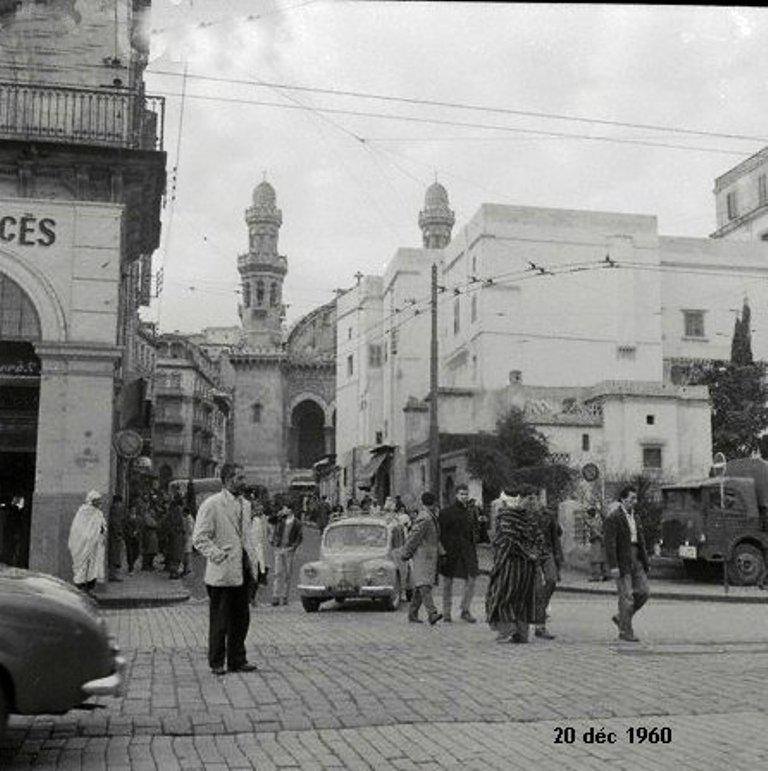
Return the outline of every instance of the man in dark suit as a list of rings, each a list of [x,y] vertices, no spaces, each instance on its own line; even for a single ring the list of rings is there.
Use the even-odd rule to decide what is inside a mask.
[[[451,622],[453,578],[460,578],[464,580],[464,590],[461,603],[461,619],[469,623],[475,623],[476,619],[470,614],[470,605],[474,591],[475,582],[479,571],[476,549],[476,526],[474,514],[468,506],[469,495],[467,484],[459,484],[456,488],[456,500],[452,505],[442,510],[439,515],[440,537],[444,552],[440,562],[439,572],[443,577],[443,622]]]
[[[622,489],[619,495],[618,502],[609,514],[605,523],[605,546],[607,559],[611,574],[616,580],[618,595],[618,614],[612,617],[613,622],[618,626],[620,639],[633,642],[638,640],[633,631],[632,618],[648,599],[649,595],[648,577],[649,563],[642,524],[635,516],[634,510],[637,500],[637,489],[631,486]]]
[[[293,569],[293,564],[296,551],[303,539],[302,525],[300,519],[296,517],[287,499],[283,499],[275,516],[269,520],[273,527],[271,542],[273,548],[274,564],[274,578],[272,600],[272,606],[287,605]]]

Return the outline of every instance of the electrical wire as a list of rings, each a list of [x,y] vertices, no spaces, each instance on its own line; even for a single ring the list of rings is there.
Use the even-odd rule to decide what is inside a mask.
[[[576,134],[489,124],[400,115],[325,107],[308,107],[295,104],[289,105],[282,103],[242,98],[192,94],[188,94],[186,98],[215,102],[287,109],[309,110],[323,113],[434,125],[443,125],[501,131],[515,134],[551,137],[616,144],[700,152],[737,156],[745,159],[755,153],[731,149],[693,146],[633,139],[625,139],[600,135]],[[168,97],[182,97],[180,93],[160,90],[159,94]]]

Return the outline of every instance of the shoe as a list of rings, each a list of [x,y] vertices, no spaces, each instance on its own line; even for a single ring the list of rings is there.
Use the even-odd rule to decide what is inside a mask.
[[[528,639],[522,637],[516,633],[510,637],[510,642],[514,644],[528,644]]]
[[[436,613],[429,616],[429,621],[430,625],[434,625],[443,618],[443,615],[439,613]]]
[[[450,614],[445,614],[442,616],[444,623],[452,623],[452,619]]]
[[[551,640],[556,639],[556,636],[552,634],[545,629],[535,629],[535,636],[542,639]]]
[[[639,638],[636,637],[633,632],[626,633],[619,633],[619,639],[624,641],[633,642],[639,642]]]
[[[289,605],[288,604],[288,599],[286,598],[285,597],[282,601],[282,605],[285,606]]]
[[[222,676],[226,674],[226,671],[223,666],[218,666],[220,667],[212,667],[211,669],[211,673],[216,676]]]
[[[234,667],[229,668],[228,672],[253,672],[258,670],[257,666],[246,662],[244,664]]]
[[[621,629],[620,620],[618,615],[613,615],[611,619],[612,621],[617,627],[621,632]]]
[[[504,643],[508,643],[511,642],[511,635],[507,634],[499,634],[495,639],[496,642],[500,644]]]
[[[274,599],[271,601],[271,605],[274,607],[276,607],[280,605],[280,600],[276,599]]]
[[[476,623],[477,619],[471,615],[470,611],[462,611],[460,618],[468,623]]]
[[[408,622],[411,623],[423,623],[423,621],[417,617],[412,617],[408,616]]]

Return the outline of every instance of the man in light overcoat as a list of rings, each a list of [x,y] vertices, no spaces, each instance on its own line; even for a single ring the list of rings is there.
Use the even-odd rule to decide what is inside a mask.
[[[204,580],[210,600],[209,631],[209,664],[214,675],[223,675],[225,659],[229,671],[250,672],[257,668],[246,659],[245,640],[249,625],[249,585],[254,579],[252,566],[257,563],[257,556],[251,536],[251,523],[239,497],[245,480],[242,468],[235,464],[224,464],[221,471],[222,491],[207,498],[199,508],[193,533],[193,545],[207,560]]]
[[[442,618],[442,614],[438,613],[432,595],[432,587],[436,580],[439,555],[442,549],[439,534],[439,514],[437,509],[435,496],[429,492],[424,492],[421,498],[422,506],[401,552],[402,560],[412,560],[412,574],[414,593],[410,606],[408,620],[412,623],[420,623],[419,612],[422,603],[427,608],[429,624],[433,625]]]

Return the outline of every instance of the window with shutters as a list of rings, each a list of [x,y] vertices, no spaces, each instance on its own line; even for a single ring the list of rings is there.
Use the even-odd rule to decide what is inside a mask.
[[[726,201],[727,215],[729,220],[737,219],[738,215],[738,211],[736,191],[732,191],[726,194]]]

